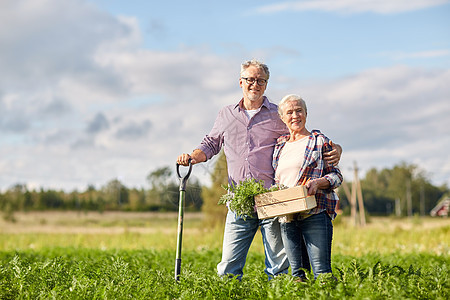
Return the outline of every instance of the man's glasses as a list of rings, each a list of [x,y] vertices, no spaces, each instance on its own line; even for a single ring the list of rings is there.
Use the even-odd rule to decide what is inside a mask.
[[[240,77],[245,80],[247,84],[254,84],[255,82],[260,86],[264,86],[267,82],[267,80],[266,79],[258,78],[258,79],[251,77],[247,78],[243,77]]]

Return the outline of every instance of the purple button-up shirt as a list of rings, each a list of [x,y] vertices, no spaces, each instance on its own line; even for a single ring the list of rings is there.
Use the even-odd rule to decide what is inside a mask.
[[[274,147],[279,137],[283,134],[288,133],[288,129],[278,116],[277,105],[272,103],[264,96],[263,104],[255,115],[249,120],[243,108],[243,98],[238,104],[226,106],[220,110],[213,127],[210,133],[206,136],[197,148],[203,151],[208,159],[219,153],[223,145],[225,155],[227,160],[228,174],[228,183],[238,184],[248,178],[254,178],[257,180],[264,180],[266,189],[274,183],[274,170],[272,164],[272,158]]]

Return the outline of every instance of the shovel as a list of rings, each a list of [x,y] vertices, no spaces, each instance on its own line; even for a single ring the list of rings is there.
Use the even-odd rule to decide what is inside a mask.
[[[186,184],[192,170],[192,165],[189,159],[189,169],[185,176],[181,176],[179,168],[180,166],[177,162],[176,169],[178,177],[180,180],[180,185],[179,192],[180,190],[179,203],[178,227],[177,234],[177,247],[175,265],[175,280],[178,281],[180,280],[181,262],[182,238],[183,227],[184,207]]]

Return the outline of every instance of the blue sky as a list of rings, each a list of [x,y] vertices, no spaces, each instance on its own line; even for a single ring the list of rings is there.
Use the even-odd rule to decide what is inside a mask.
[[[450,98],[450,0],[313,0],[284,2],[270,1],[198,1],[90,0],[5,0],[0,4],[0,190],[17,183],[27,183],[30,188],[83,189],[90,183],[98,187],[117,177],[128,187],[147,187],[146,176],[157,168],[173,164],[178,153],[191,151],[210,129],[221,106],[237,102],[241,95],[238,83],[240,63],[253,57],[269,64],[271,76],[266,94],[275,104],[286,94],[295,93],[304,97],[308,105],[308,129],[318,128],[344,148],[341,166],[345,178],[351,179],[353,162],[357,162],[363,175],[368,169],[390,167],[403,161],[418,165],[436,185],[450,182]],[[194,175],[207,185],[213,161],[194,168]]]

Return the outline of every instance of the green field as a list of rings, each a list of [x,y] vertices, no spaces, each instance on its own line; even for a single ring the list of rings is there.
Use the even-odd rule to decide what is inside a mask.
[[[174,282],[174,268],[177,218],[176,214],[138,213],[57,213],[53,212],[37,213],[17,214],[15,223],[0,221],[0,299],[304,299],[450,299],[449,256],[450,220],[425,218],[398,219],[392,218],[371,218],[369,224],[362,228],[350,226],[347,219],[339,216],[336,222],[333,246],[332,267],[338,282],[330,281],[327,277],[321,278],[304,283],[297,283],[288,275],[268,281],[264,273],[264,258],[260,235],[256,237],[249,254],[242,281],[217,277],[215,268],[220,259],[223,228],[209,228],[203,223],[201,214],[186,214],[184,224],[181,282]]]

